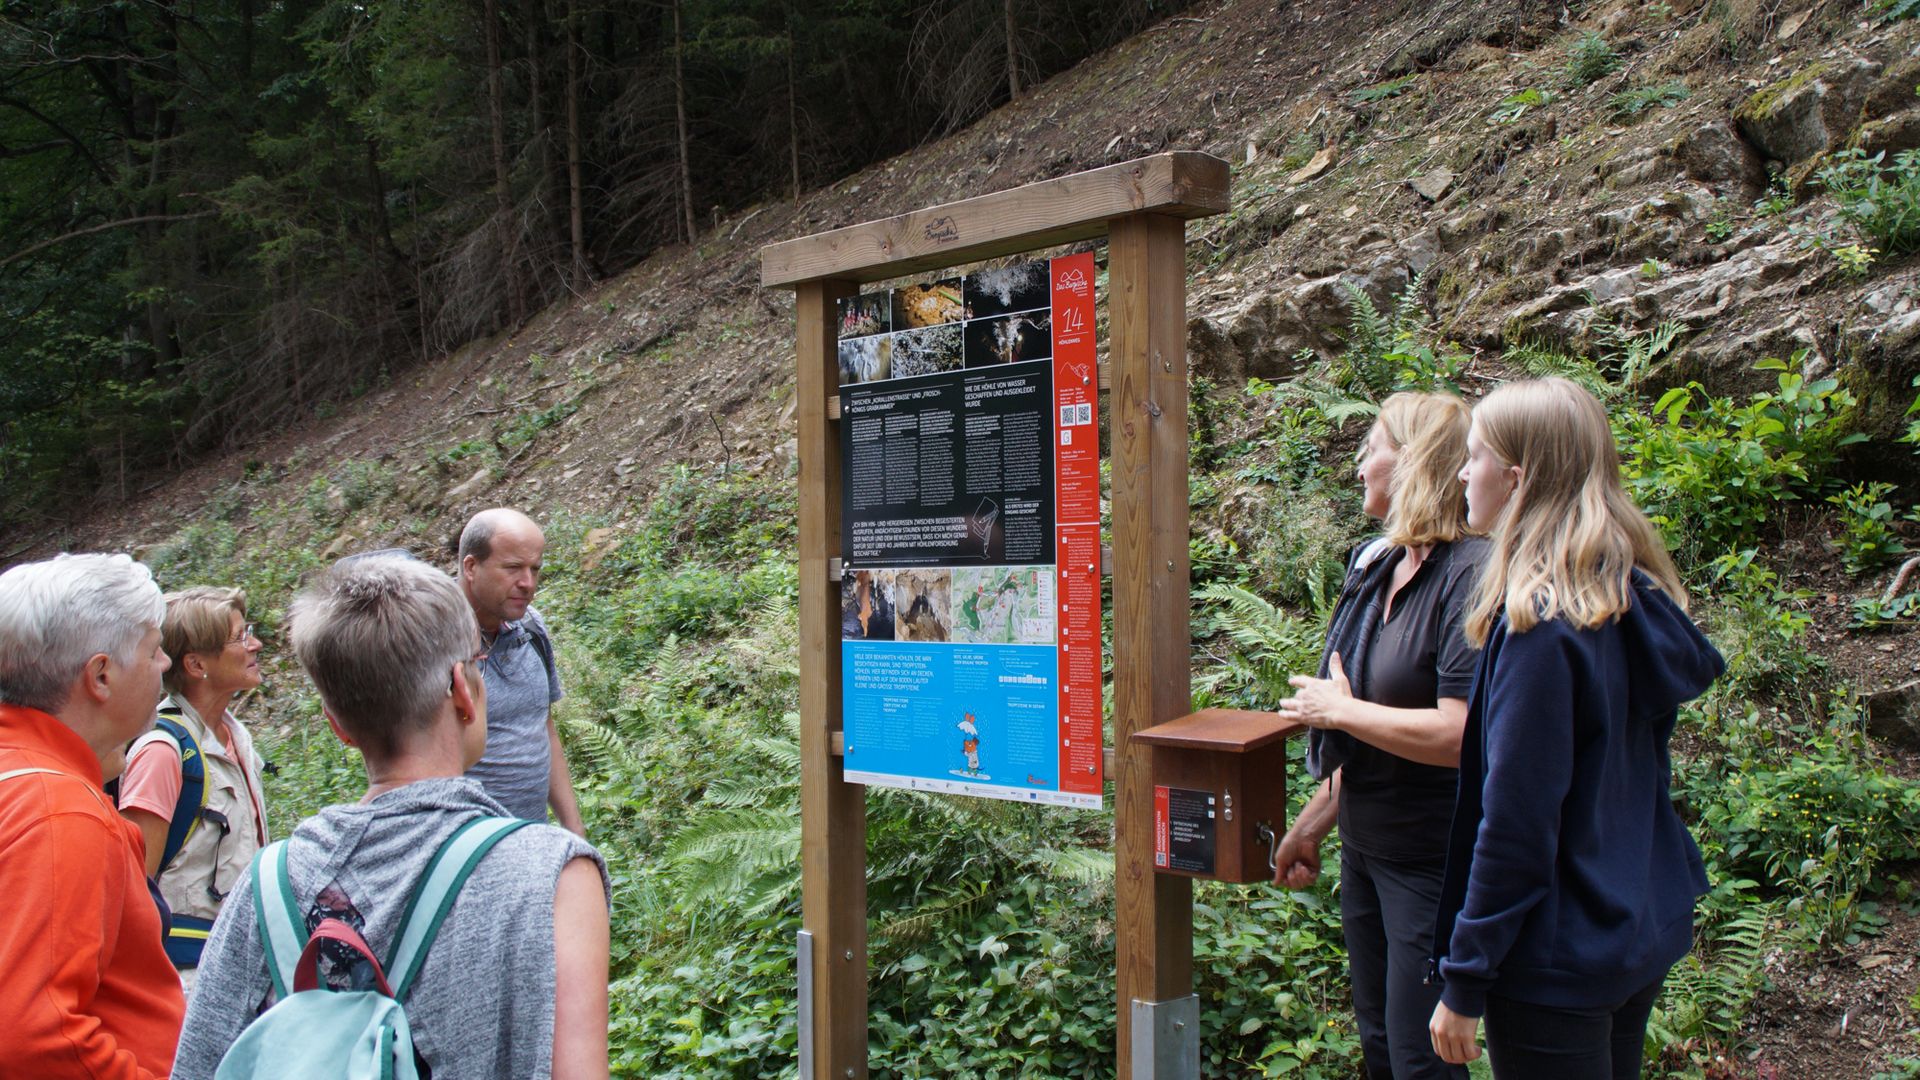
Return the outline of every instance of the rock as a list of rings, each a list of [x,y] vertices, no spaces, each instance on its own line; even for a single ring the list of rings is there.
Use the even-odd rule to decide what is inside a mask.
[[[1744,311],[1796,312],[1795,298],[1824,255],[1801,249],[1795,239],[1784,238],[1774,243],[1752,247],[1719,262],[1695,266],[1671,265],[1657,278],[1649,279],[1636,267],[1615,267],[1554,286],[1506,311],[1499,322],[1508,333],[1576,343],[1585,336],[1596,317],[1645,327],[1672,320],[1691,330],[1721,327]],[[1743,335],[1720,332],[1701,334],[1675,351],[1694,371],[1723,370],[1745,374],[1755,360],[1765,356],[1784,358],[1802,348],[1823,356],[1815,335],[1792,315],[1777,324]],[[1615,220],[1593,219],[1596,233],[1617,235],[1633,221],[1646,218],[1665,220],[1668,212],[1680,208],[1683,201],[1669,198],[1614,211]]]
[[[1498,211],[1482,207],[1469,210],[1436,226],[1436,234],[1444,251],[1449,254],[1459,251],[1481,237],[1491,234],[1505,224],[1505,215]]]
[[[342,531],[321,553],[320,557],[322,561],[330,561],[346,552],[349,547],[359,539],[354,533]]]
[[[1849,145],[1860,149],[1869,156],[1883,152],[1888,163],[1902,151],[1920,148],[1920,112],[1909,111],[1863,124],[1849,141]]]
[[[1444,250],[1436,230],[1428,229],[1413,235],[1401,242],[1398,248],[1400,255],[1413,275],[1422,274],[1439,260]]]
[[[488,483],[491,477],[491,466],[483,466],[466,481],[449,491],[446,502],[450,505],[456,505],[477,493]]]
[[[1735,110],[1734,118],[1742,134],[1768,156],[1790,165],[1841,145],[1852,130],[1870,88],[1882,67],[1858,57],[1813,64],[1787,79],[1754,94]]]
[[[1910,108],[1916,104],[1915,86],[1920,85],[1920,56],[1910,56],[1893,63],[1873,84],[1866,97],[1862,111],[1863,117],[1868,120],[1880,119]]]
[[[1332,145],[1321,149],[1303,166],[1289,176],[1287,182],[1291,184],[1300,184],[1319,176],[1329,169],[1334,159],[1335,151]]]
[[[1787,41],[1796,34],[1806,22],[1811,15],[1811,11],[1800,11],[1783,20],[1775,35],[1776,41],[1783,43]]]
[[[1920,750],[1920,680],[1914,680],[1898,686],[1864,694],[1867,732],[1883,742],[1909,750]]]
[[[1920,311],[1909,311],[1891,319],[1878,330],[1875,343],[1890,356],[1911,355],[1913,350],[1920,349]]]
[[[1713,121],[1681,137],[1673,147],[1674,156],[1689,177],[1713,185],[1737,188],[1743,201],[1757,198],[1765,189],[1767,179],[1763,155],[1741,137],[1734,124],[1725,119]]]
[[[1448,190],[1456,179],[1456,175],[1449,169],[1436,169],[1408,182],[1412,189],[1429,202],[1437,202]]]
[[[1227,385],[1239,386],[1252,376],[1274,381],[1295,375],[1299,366],[1293,359],[1299,349],[1312,347],[1324,333],[1290,292],[1260,294],[1241,304],[1189,322],[1188,352],[1193,370]]]
[[[607,527],[598,527],[587,531],[583,539],[583,555],[581,566],[582,571],[592,571],[612,551],[618,547],[619,541],[614,529]]]

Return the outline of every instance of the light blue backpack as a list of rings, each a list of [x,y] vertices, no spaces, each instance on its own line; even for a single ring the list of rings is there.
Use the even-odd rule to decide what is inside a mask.
[[[257,853],[251,869],[257,926],[273,985],[275,1004],[246,1028],[219,1063],[215,1080],[418,1080],[412,1038],[403,1005],[432,943],[466,879],[495,844],[529,820],[484,817],[468,822],[442,843],[408,900],[384,968],[359,933],[340,920],[326,919],[308,937],[300,904],[292,889],[286,865],[286,841],[275,842]],[[380,990],[335,992],[320,986],[317,964],[322,941],[338,941],[358,951],[372,966]]]

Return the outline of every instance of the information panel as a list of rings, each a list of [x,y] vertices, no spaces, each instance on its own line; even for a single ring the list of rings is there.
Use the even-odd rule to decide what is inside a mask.
[[[1083,807],[1100,807],[1102,787],[1100,652],[1099,483],[1093,255],[1082,253],[841,300],[838,346],[842,461],[842,679],[845,778],[852,782]]]

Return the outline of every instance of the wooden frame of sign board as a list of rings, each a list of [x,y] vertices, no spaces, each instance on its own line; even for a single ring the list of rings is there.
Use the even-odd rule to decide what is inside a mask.
[[[804,1074],[824,1080],[867,1076],[866,824],[864,786],[844,782],[840,743],[841,707],[838,557],[842,491],[837,415],[836,303],[866,283],[1107,236],[1111,371],[1107,377],[1112,472],[1114,719],[1118,1076],[1131,1077],[1130,1005],[1171,1000],[1192,993],[1191,881],[1153,873],[1150,749],[1129,738],[1134,732],[1187,713],[1190,706],[1188,634],[1166,631],[1187,624],[1189,603],[1185,265],[1185,221],[1224,212],[1230,205],[1228,165],[1212,155],[1174,151],[767,246],[761,252],[762,284],[796,291],[802,789],[803,969],[809,973],[808,1030],[802,1033]]]

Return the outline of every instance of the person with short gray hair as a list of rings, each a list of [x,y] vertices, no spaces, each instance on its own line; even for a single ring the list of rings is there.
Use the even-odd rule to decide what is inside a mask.
[[[479,670],[486,657],[475,617],[455,580],[426,564],[403,556],[375,555],[336,562],[294,600],[289,613],[293,651],[316,685],[331,730],[363,756],[369,786],[359,803],[329,807],[300,825],[286,843],[285,867],[308,933],[329,917],[351,925],[378,956],[390,956],[410,895],[444,840],[477,818],[512,816],[466,772],[484,754],[489,736],[488,687]],[[436,1076],[474,1078],[607,1077],[608,885],[601,857],[585,840],[551,825],[532,824],[506,835],[472,870],[428,951],[405,1005],[417,1056]],[[227,900],[207,942],[172,1076],[179,1080],[211,1077],[241,1032],[274,1001],[267,956],[257,932],[252,875],[245,875]],[[372,986],[372,969],[353,952],[321,949],[320,978],[334,988]]]
[[[169,660],[161,645],[162,598],[147,568],[125,555],[87,554],[16,566],[0,575],[0,893],[9,905],[0,941],[0,1016],[7,1028],[6,1068],[10,1074],[39,1077],[164,1078],[171,1068],[183,1007],[181,985],[162,947],[163,919],[146,885],[142,834],[115,811],[102,786],[121,771],[126,745],[150,727]]]

